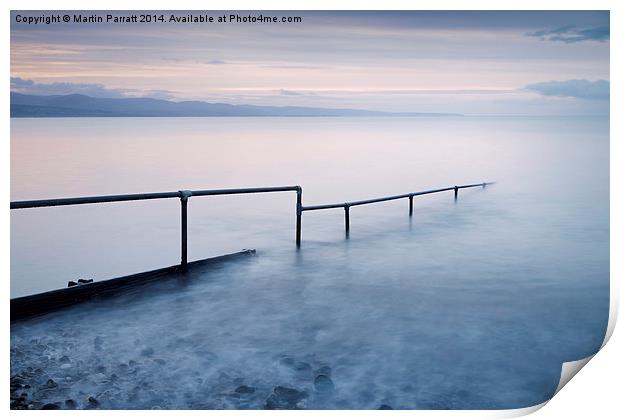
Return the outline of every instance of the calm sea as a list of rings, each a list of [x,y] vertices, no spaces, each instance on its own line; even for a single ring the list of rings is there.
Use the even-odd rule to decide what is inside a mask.
[[[191,198],[189,204],[189,260],[194,260],[255,247],[258,256],[208,272],[196,273],[186,286],[81,307],[12,326],[12,348],[21,350],[21,357],[12,357],[12,374],[27,366],[41,367],[49,376],[64,376],[53,362],[70,350],[77,356],[62,398],[84,389],[98,393],[111,387],[94,380],[75,383],[101,363],[109,374],[131,359],[142,366],[135,376],[117,383],[105,407],[261,408],[275,385],[307,391],[306,405],[311,408],[376,408],[383,403],[398,408],[512,408],[535,404],[551,396],[557,384],[562,362],[588,356],[600,347],[607,325],[609,293],[609,118],[456,117],[452,118],[190,118],[12,119],[11,124],[11,200],[234,187],[302,185],[305,205],[349,201],[458,184],[497,181],[492,187],[461,191],[455,204],[451,192],[416,199],[414,217],[409,220],[407,200],[352,208],[350,239],[345,239],[342,209],[304,213],[302,250],[296,251],[294,241],[295,193]],[[65,287],[69,279],[85,278],[102,279],[171,265],[179,262],[179,201],[173,199],[11,211],[11,297]],[[291,370],[286,357],[317,370],[329,365],[334,386],[328,398],[318,397],[301,364]],[[237,383],[253,386],[257,391],[245,399],[230,396]],[[28,350],[34,336],[46,351]],[[138,392],[133,389],[138,379],[151,384]],[[106,352],[92,350],[97,339]]]

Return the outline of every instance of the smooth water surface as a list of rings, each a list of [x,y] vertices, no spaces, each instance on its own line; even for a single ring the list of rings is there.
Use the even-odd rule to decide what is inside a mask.
[[[11,375],[31,370],[34,395],[45,403],[74,398],[80,407],[88,407],[87,396],[96,396],[103,408],[261,408],[279,398],[273,387],[282,386],[301,391],[290,398],[298,408],[377,408],[383,404],[396,408],[516,408],[538,403],[553,395],[563,362],[588,356],[599,348],[607,326],[609,290],[609,118],[315,118],[13,119],[11,130],[11,200],[176,190],[300,184],[306,205],[348,201],[473,182],[498,181],[491,188],[462,190],[456,203],[451,192],[416,198],[414,218],[409,219],[407,200],[352,208],[350,239],[345,239],[342,209],[304,213],[302,249],[294,246],[295,193],[279,193],[247,196],[195,197],[189,201],[189,253],[192,260],[256,247],[257,256],[201,271],[116,299],[78,307],[12,325]],[[165,200],[11,211],[11,296],[15,297],[63,287],[76,277],[100,279],[176,264],[179,258],[179,201]],[[325,371],[334,385],[313,382]],[[254,393],[235,392],[241,384],[254,388]],[[48,390],[44,384],[51,378],[59,385]]]

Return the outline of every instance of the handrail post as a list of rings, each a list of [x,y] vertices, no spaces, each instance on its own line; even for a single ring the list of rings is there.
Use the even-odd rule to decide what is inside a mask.
[[[181,268],[184,272],[187,268],[188,261],[187,254],[187,205],[189,197],[192,195],[191,191],[183,190],[179,190],[181,205]]]
[[[347,239],[349,237],[350,225],[349,208],[351,207],[347,204],[344,205],[345,217],[345,229]]]
[[[458,198],[458,191],[459,187],[458,186],[454,186],[454,200],[456,201]]]
[[[302,217],[303,208],[302,203],[302,189],[299,185],[297,188],[296,195],[297,200],[296,201],[296,247],[299,248],[301,244],[301,239]]]
[[[409,196],[409,217],[412,217],[413,213],[413,196],[411,193]]]

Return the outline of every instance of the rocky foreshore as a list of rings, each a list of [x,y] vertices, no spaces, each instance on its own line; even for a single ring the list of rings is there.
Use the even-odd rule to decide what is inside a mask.
[[[223,373],[219,374],[220,384],[212,388],[221,403],[202,405],[189,402],[187,407],[168,405],[165,397],[146,406],[131,404],[127,406],[149,409],[186,408],[216,409],[221,408],[246,409],[283,409],[287,410],[320,407],[335,397],[336,387],[332,378],[332,370],[330,366],[314,361],[299,360],[291,356],[281,355],[276,358],[274,368],[288,372],[294,380],[295,387],[289,383],[269,386],[260,380],[248,380]],[[129,400],[138,398],[138,393],[154,384],[142,379],[136,374],[144,367],[144,363],[130,359],[129,363],[121,363],[114,369],[115,373],[103,366],[97,367],[87,381],[76,382],[87,384],[94,381],[103,386],[103,391],[95,395],[75,390],[76,386],[67,386],[67,380],[73,380],[68,376],[61,378],[47,378],[41,368],[28,367],[22,371],[11,376],[10,382],[11,398],[10,407],[15,410],[32,409],[78,409],[123,408],[122,402],[117,399],[120,393],[116,392],[118,382],[126,375],[128,381],[136,381],[134,391],[126,396]],[[140,353],[145,359],[163,367],[167,363],[163,360],[155,358],[153,349],[145,348]],[[69,371],[72,363],[68,356],[63,356],[54,361],[61,371]],[[385,409],[391,407],[383,405],[377,408]],[[100,343],[96,342],[94,347],[99,347]]]
[[[63,409],[74,409],[78,408],[78,402],[72,399],[67,399],[63,401],[47,402],[40,401],[32,397],[36,394],[40,395],[45,394],[49,391],[58,388],[58,384],[52,379],[47,380],[46,382],[35,389],[31,383],[36,382],[36,377],[41,374],[41,369],[28,368],[27,370],[10,377],[10,408],[15,410],[38,409],[48,410]],[[97,408],[99,404],[98,400],[93,396],[88,396],[85,401],[83,408]]]

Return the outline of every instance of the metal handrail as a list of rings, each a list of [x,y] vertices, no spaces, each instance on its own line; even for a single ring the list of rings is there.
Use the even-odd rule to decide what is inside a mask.
[[[493,182],[486,182],[482,183],[462,185],[457,185],[450,187],[414,192],[390,196],[357,201],[341,203],[309,206],[301,206],[301,212],[327,209],[344,208],[345,228],[346,237],[349,238],[350,226],[350,207],[363,205],[408,198],[409,200],[409,216],[412,217],[413,213],[413,197],[454,190],[454,200],[457,200],[458,196],[458,190],[461,189],[476,187],[481,187],[486,188],[487,185],[495,184]]]
[[[194,196],[207,196],[241,194],[263,193],[293,191],[297,191],[297,209],[301,204],[301,187],[297,186],[281,186],[277,187],[265,187],[209,190],[181,190],[174,192],[166,192],[97,196],[35,200],[17,201],[10,202],[10,209],[20,209],[61,206],[101,203],[145,200],[175,198],[179,198],[181,203],[181,261],[180,265],[182,269],[186,269],[188,264],[187,253],[187,205],[189,197]],[[299,247],[301,237],[301,218],[298,214],[297,221],[297,243]]]
[[[482,183],[463,185],[408,193],[397,195],[350,202],[331,204],[307,206],[302,206],[302,188],[298,186],[287,186],[223,189],[201,190],[183,190],[168,192],[95,196],[36,200],[14,201],[10,202],[10,209],[21,209],[75,205],[130,201],[175,198],[179,198],[181,205],[181,268],[185,269],[188,263],[187,258],[187,204],[190,197],[195,196],[207,196],[262,193],[296,191],[296,245],[300,248],[301,240],[301,220],[303,211],[309,211],[338,208],[344,208],[345,214],[345,230],[348,238],[350,228],[349,215],[350,207],[395,200],[405,198],[409,198],[409,217],[413,215],[413,197],[418,196],[453,190],[455,201],[458,197],[458,190],[475,187],[485,187],[495,182]]]
[[[10,209],[20,209],[42,207],[74,205],[113,202],[145,200],[171,198],[181,198],[183,191],[188,191],[193,196],[225,195],[238,194],[261,193],[273,192],[294,191],[301,189],[299,186],[283,186],[281,187],[263,187],[251,188],[229,189],[205,190],[182,190],[171,192],[148,193],[96,196],[65,198],[36,200],[16,201],[10,202]]]
[[[458,189],[468,188],[482,186],[483,188],[494,183],[495,182],[488,182],[484,183],[463,185],[423,191],[408,193],[392,196],[376,198],[364,200],[342,203],[308,206],[304,206],[302,211],[309,211],[326,209],[350,207],[394,200],[436,193],[453,190],[458,194]]]

